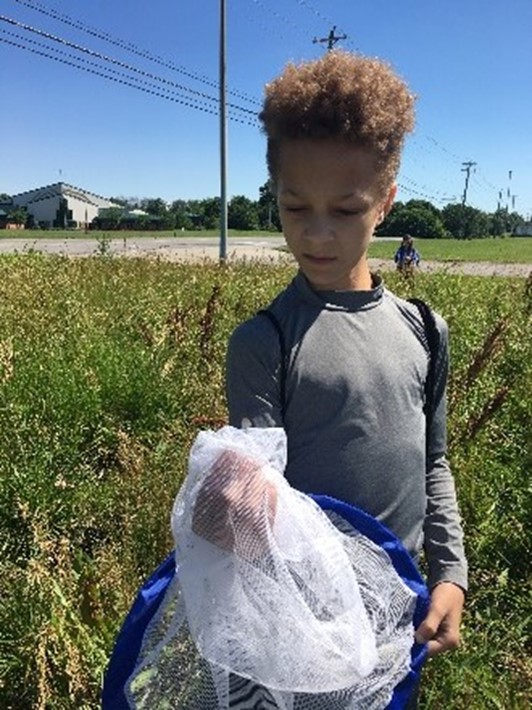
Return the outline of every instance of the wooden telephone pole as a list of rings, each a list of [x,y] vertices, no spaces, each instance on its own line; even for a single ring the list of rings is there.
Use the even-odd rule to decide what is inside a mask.
[[[462,172],[466,172],[465,186],[464,191],[462,198],[462,205],[466,205],[467,193],[469,182],[470,174],[472,167],[476,165],[476,162],[470,161],[461,163],[463,164]]]
[[[312,43],[327,43],[327,51],[331,51],[334,47],[337,42],[344,39],[348,39],[346,34],[337,35],[335,34],[336,26],[333,26],[327,37],[323,38],[314,38]]]

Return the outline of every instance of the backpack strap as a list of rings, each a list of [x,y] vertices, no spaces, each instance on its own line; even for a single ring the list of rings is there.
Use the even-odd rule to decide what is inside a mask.
[[[279,388],[280,394],[280,407],[283,420],[285,419],[286,403],[286,391],[287,369],[287,354],[286,343],[283,331],[279,321],[270,309],[262,309],[257,312],[257,315],[266,316],[276,331],[277,332],[281,355],[280,368]]]
[[[417,307],[422,319],[429,352],[429,360],[427,376],[424,387],[425,398],[424,411],[426,418],[426,431],[430,431],[432,421],[434,402],[434,389],[436,377],[436,365],[440,344],[440,336],[432,310],[422,299],[412,298],[407,300]],[[428,436],[427,438],[427,448],[428,446]]]

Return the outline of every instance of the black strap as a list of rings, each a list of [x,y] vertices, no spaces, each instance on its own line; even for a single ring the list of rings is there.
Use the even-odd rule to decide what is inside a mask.
[[[424,411],[426,419],[426,427],[428,433],[431,427],[434,404],[434,393],[436,374],[436,364],[438,356],[440,344],[440,336],[433,313],[429,306],[422,299],[412,298],[408,301],[416,306],[421,316],[423,322],[425,335],[429,351],[429,360],[427,376],[424,387],[425,397]]]
[[[277,332],[281,355],[279,384],[280,404],[281,414],[284,422],[286,406],[286,391],[287,369],[287,355],[285,337],[281,325],[273,312],[267,309],[257,311],[257,315],[262,315],[267,317]]]

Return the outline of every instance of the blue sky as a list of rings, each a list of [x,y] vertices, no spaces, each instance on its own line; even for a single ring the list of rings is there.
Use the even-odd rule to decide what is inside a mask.
[[[105,196],[200,198],[219,194],[219,136],[217,103],[219,0],[90,0],[0,0],[1,15],[138,69],[143,75],[0,20],[0,86],[2,91],[0,177],[0,191],[12,194],[62,180]],[[227,73],[234,113],[245,122],[229,122],[228,195],[243,194],[255,199],[267,176],[264,161],[265,143],[250,112],[258,110],[264,84],[278,74],[287,61],[314,58],[326,50],[312,38],[326,36],[334,23],[349,38],[337,46],[389,60],[418,96],[416,133],[408,141],[399,180],[399,199],[425,197],[441,207],[462,197],[465,180],[462,162],[477,162],[468,187],[468,204],[493,212],[502,191],[502,206],[513,205],[524,216],[532,214],[532,0],[372,0],[363,4],[350,0],[227,0]],[[85,68],[170,96],[172,101],[79,69],[79,57]],[[74,63],[76,68],[9,44],[5,40]]]

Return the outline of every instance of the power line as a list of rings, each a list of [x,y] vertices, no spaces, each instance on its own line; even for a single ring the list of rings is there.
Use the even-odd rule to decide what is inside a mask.
[[[264,32],[265,32],[284,41],[288,40],[286,36],[277,31],[277,32],[270,26],[268,26],[258,19],[244,7],[241,11],[243,16],[248,20],[260,28]]]
[[[399,177],[398,185],[401,189],[416,195],[433,202],[440,202],[449,201],[449,195],[430,189],[430,187],[424,185],[420,185],[406,175],[402,174]],[[414,186],[415,187],[409,187],[401,181],[405,181]]]
[[[446,154],[452,158],[454,162],[458,161],[458,162],[462,161],[460,157],[448,149],[433,137],[429,135],[425,134],[424,137],[425,139],[433,144]]]
[[[401,190],[419,197],[431,202],[442,202],[451,200],[455,199],[448,196],[445,196],[438,198],[434,196],[407,186],[399,182],[398,181],[397,186]]]
[[[71,59],[75,60],[76,63],[68,62],[63,62],[75,68],[83,69],[84,68],[81,64],[95,67],[98,69],[102,69],[101,65],[97,63],[72,54],[45,44],[2,29],[1,27],[0,32],[7,35],[21,39],[25,42],[45,49]],[[146,86],[153,90],[157,86],[148,81],[143,80],[136,77],[131,77],[124,73],[115,69],[105,67],[105,71],[122,78],[137,82],[137,84]],[[197,99],[193,97],[184,96],[177,91],[164,88],[160,90],[166,92],[155,94],[164,97],[178,96],[195,102],[200,106],[206,106]],[[109,75],[98,72],[92,72],[106,78],[111,78]],[[57,58],[42,52],[41,55],[51,59],[57,59]],[[216,102],[217,98],[207,97],[212,101]],[[21,48],[25,48],[21,45],[15,45]],[[251,123],[248,125],[256,125]]]
[[[14,0],[15,2],[69,26],[79,30],[150,61],[182,74],[188,77],[218,90],[218,83],[173,62],[166,60],[143,49],[134,44],[115,37],[108,33],[89,26],[82,22],[39,3],[26,0]],[[261,105],[259,100],[236,90],[228,90],[229,93],[253,104]]]
[[[74,62],[55,56],[47,54],[45,52],[25,46],[19,43],[0,37],[0,42],[4,43],[74,68],[106,79],[114,82],[175,103],[213,115],[218,116],[218,111],[212,107],[200,103],[197,99],[189,98],[185,99],[181,98],[177,98],[175,94],[165,93],[136,84],[132,82],[131,78],[124,74],[122,79]],[[257,127],[257,123],[245,120],[238,116],[230,115],[231,120],[246,125]]]
[[[106,62],[113,64],[150,79],[160,82],[164,84],[192,94],[206,100],[217,103],[219,99],[204,93],[144,71],[133,66],[77,44],[64,39],[2,15],[0,15],[0,21],[5,22],[42,37],[51,41],[56,42]],[[20,38],[29,43],[46,48],[50,51],[61,52],[61,51],[42,43],[31,40],[19,34],[13,33],[0,29],[3,32],[8,35]],[[257,117],[257,112],[234,104],[227,104],[231,108]],[[81,62],[85,60],[65,52],[65,55],[76,59]],[[100,66],[96,63],[86,62],[95,66]],[[113,70],[107,70],[113,73]]]
[[[308,10],[313,14],[320,20],[324,22],[329,25],[333,24],[330,19],[327,17],[317,8],[308,0],[296,0],[297,3]]]
[[[296,23],[292,19],[281,14],[272,8],[268,8],[262,0],[252,0],[254,4],[262,9],[270,17],[274,17],[280,22],[283,27],[288,25],[296,32],[307,39],[308,35],[302,30],[301,25]],[[284,40],[284,37],[281,38]]]

